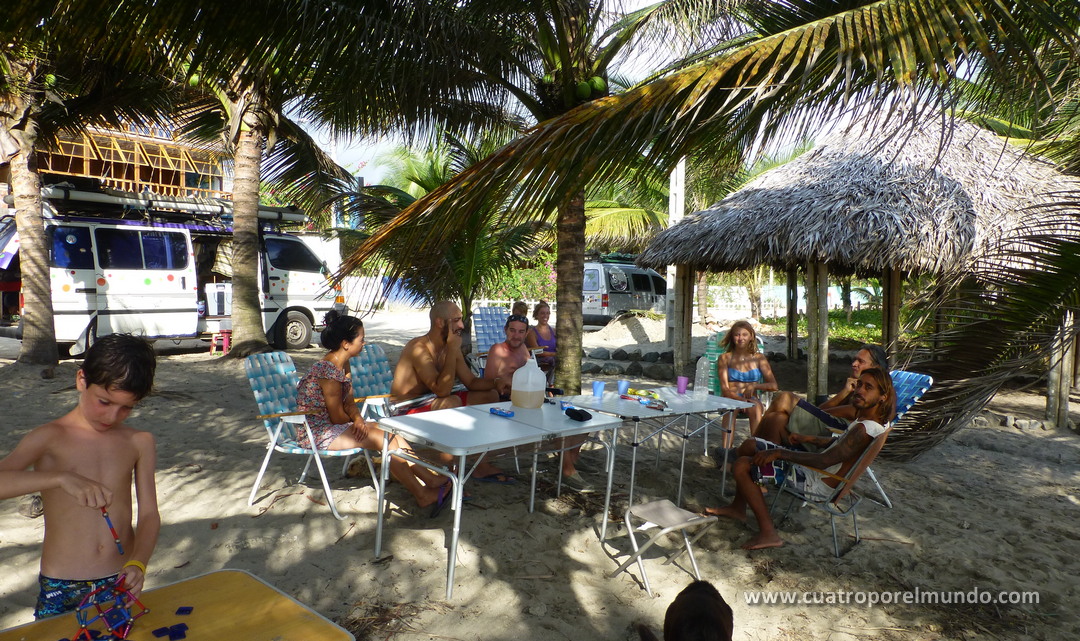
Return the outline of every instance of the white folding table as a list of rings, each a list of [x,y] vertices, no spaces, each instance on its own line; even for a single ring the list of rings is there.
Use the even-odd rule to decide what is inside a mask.
[[[651,409],[636,400],[624,399],[616,392],[605,391],[603,396],[582,395],[563,398],[576,406],[614,415],[634,423],[634,435],[631,442],[631,464],[629,502],[632,506],[636,469],[637,448],[650,439],[671,429],[681,422],[683,429],[673,433],[683,438],[682,451],[679,474],[677,504],[681,504],[682,483],[685,466],[685,456],[688,439],[722,419],[723,414],[738,409],[750,407],[749,403],[712,395],[701,398],[688,394],[678,394],[674,388],[662,388],[656,392],[667,405],[664,410]],[[688,426],[688,415],[693,414],[704,414],[720,412],[720,417],[708,420],[701,426],[691,431]],[[643,436],[638,435],[642,422],[656,423],[656,429]]]
[[[585,422],[574,421],[561,412],[558,406],[546,403],[534,411],[510,406],[509,401],[481,406],[469,406],[380,419],[380,424],[388,435],[384,438],[382,464],[378,488],[378,510],[375,555],[381,555],[382,531],[385,508],[385,489],[389,471],[388,462],[391,455],[400,456],[449,477],[452,483],[451,507],[454,511],[454,522],[448,555],[446,599],[452,598],[453,584],[463,496],[463,485],[474,468],[467,468],[466,457],[518,446],[532,445],[541,446],[546,442],[590,432],[612,430],[611,444],[615,442],[621,419],[611,416],[597,415]],[[407,452],[389,450],[389,433],[400,435],[413,446],[426,446],[457,457],[456,471],[434,465]],[[614,463],[613,447],[609,447],[607,501],[610,501],[611,476]],[[491,407],[510,409],[516,414],[512,417],[503,417],[489,413]],[[535,489],[535,469],[536,455],[534,451],[532,489]],[[604,524],[607,519],[605,503]]]

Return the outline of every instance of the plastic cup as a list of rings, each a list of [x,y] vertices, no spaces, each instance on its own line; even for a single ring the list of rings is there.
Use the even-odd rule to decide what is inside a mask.
[[[625,395],[628,393],[630,381],[626,380],[619,380],[617,384],[618,386],[618,391],[620,395]]]
[[[605,385],[605,381],[594,381],[592,385],[593,397],[602,397],[604,392]]]
[[[684,394],[686,393],[689,381],[688,377],[684,376],[677,376],[677,394]]]

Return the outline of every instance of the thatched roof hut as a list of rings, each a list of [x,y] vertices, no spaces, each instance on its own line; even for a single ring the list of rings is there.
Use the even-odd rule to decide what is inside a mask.
[[[1020,210],[1037,202],[1050,202],[1047,193],[1080,188],[1080,180],[1062,175],[1050,164],[1027,155],[985,131],[959,120],[947,127],[939,120],[924,122],[918,129],[885,137],[856,126],[831,137],[793,161],[765,173],[710,208],[688,215],[682,222],[658,234],[638,259],[639,264],[657,268],[678,263],[700,271],[731,271],[767,264],[782,270],[818,262],[827,263],[830,273],[855,273],[877,276],[892,268],[908,273],[945,271],[969,263],[1020,222]]]
[[[878,123],[858,124],[830,137],[798,159],[767,172],[708,209],[688,215],[684,220],[657,235],[638,259],[639,264],[656,268],[672,264],[700,271],[731,271],[766,264],[788,272],[789,308],[794,300],[797,269],[805,272],[809,334],[808,391],[811,397],[826,392],[828,337],[826,293],[830,273],[881,276],[884,287],[883,343],[892,349],[899,334],[900,282],[904,274],[966,270],[981,260],[1000,260],[1000,241],[1019,237],[1040,214],[1029,207],[1054,201],[1056,192],[1080,191],[1080,180],[1060,174],[1052,165],[1031,156],[971,124],[938,120],[926,121],[913,130],[904,122],[894,131]],[[961,425],[962,416],[928,417],[937,403],[924,403],[924,411],[909,414],[889,444],[900,457],[915,456]],[[794,309],[789,309],[789,352],[795,347]],[[964,394],[958,386],[948,396]]]

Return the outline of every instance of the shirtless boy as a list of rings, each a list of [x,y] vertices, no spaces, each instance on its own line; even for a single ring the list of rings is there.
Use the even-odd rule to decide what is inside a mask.
[[[123,423],[135,405],[151,391],[156,364],[154,352],[148,343],[134,336],[117,334],[100,337],[88,351],[76,378],[78,405],[62,417],[31,430],[0,463],[0,499],[41,492],[45,525],[39,580],[40,591],[34,617],[41,618],[76,609],[85,594],[123,578],[125,588],[138,595],[144,586],[146,566],[156,545],[160,527],[154,476],[156,461],[155,441],[151,433],[134,429]],[[138,503],[137,529],[132,526],[132,481]],[[106,507],[120,542],[118,547],[100,508]]]

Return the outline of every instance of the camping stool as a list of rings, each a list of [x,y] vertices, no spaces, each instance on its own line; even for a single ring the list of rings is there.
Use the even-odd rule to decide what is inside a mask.
[[[624,570],[633,562],[637,562],[646,591],[652,597],[652,592],[642,558],[642,554],[667,533],[679,530],[683,537],[684,544],[668,556],[665,565],[674,562],[684,550],[688,553],[697,581],[702,579],[692,549],[692,543],[698,540],[717,520],[717,516],[705,516],[682,509],[669,500],[663,499],[631,507],[626,512],[624,518],[634,553],[607,577],[612,578]],[[642,547],[638,547],[631,521],[632,516],[643,522],[637,529],[646,530],[655,527],[661,528]],[[688,536],[687,530],[696,527],[700,527],[692,539]]]
[[[212,334],[210,348],[210,354],[212,355],[216,353],[219,338],[221,342],[221,347],[223,355],[227,355],[230,349],[231,334],[231,330],[227,329],[224,329]]]

